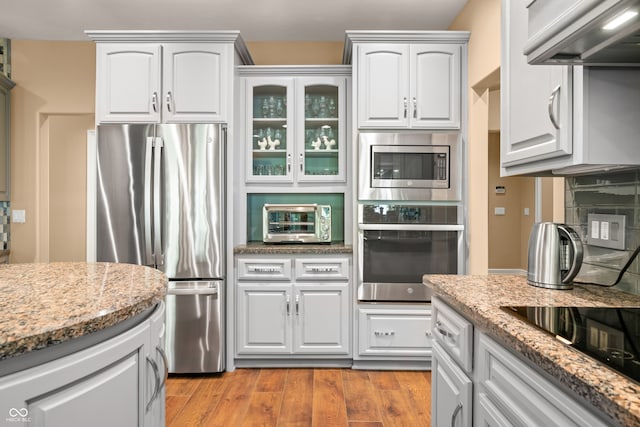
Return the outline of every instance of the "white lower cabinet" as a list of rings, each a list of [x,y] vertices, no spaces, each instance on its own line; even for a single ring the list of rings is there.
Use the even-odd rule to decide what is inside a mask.
[[[577,400],[547,378],[544,374],[521,359],[478,329],[439,298],[433,298],[434,323],[433,328],[434,342],[432,381],[432,426],[439,426],[545,426],[605,426],[604,416],[595,409]],[[469,329],[473,330],[474,339],[471,346],[464,345]],[[465,352],[458,351],[465,346]],[[466,365],[466,359],[473,361]]]
[[[533,369],[521,361],[499,344],[481,332],[477,338],[477,352],[476,356],[477,384],[476,398],[484,404],[485,409],[477,414],[476,425],[494,425],[490,420],[506,421],[508,425],[535,426],[605,426],[606,424]]]
[[[164,321],[164,305],[160,304],[151,318],[129,330],[98,344],[45,363],[4,376],[0,380],[0,401],[6,409],[15,408],[15,412],[4,414],[19,418],[17,424],[26,423],[31,426],[45,427],[80,426],[155,426],[164,425],[164,381],[166,365],[159,365],[153,370],[155,374],[150,376],[147,367],[157,348],[161,348],[158,332],[163,329]]]
[[[404,308],[398,307],[382,308],[374,306],[370,307],[359,307],[358,311],[359,345],[359,356],[381,356],[386,357],[393,356],[426,358],[431,356],[431,311],[428,305],[417,308]]]
[[[307,259],[253,258],[237,260],[238,280],[236,287],[236,357],[275,356],[333,356],[346,357],[350,355],[350,313],[349,258],[323,260],[322,258]],[[325,267],[316,269],[301,269],[310,263],[317,263]],[[327,278],[327,271],[335,271],[335,277]],[[262,279],[256,280],[255,275],[261,275]],[[290,270],[295,264],[295,271]]]
[[[433,344],[432,381],[432,426],[472,426],[472,394],[473,384],[471,380],[437,342]]]

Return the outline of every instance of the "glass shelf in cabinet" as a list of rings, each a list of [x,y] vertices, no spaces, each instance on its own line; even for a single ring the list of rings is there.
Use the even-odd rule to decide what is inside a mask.
[[[257,154],[265,156],[269,156],[280,155],[286,153],[286,149],[264,149],[266,150],[258,149],[254,149],[252,150],[255,156]]]
[[[321,149],[317,150],[313,149],[305,149],[305,153],[306,155],[315,156],[319,156],[330,155],[334,156],[339,153],[339,149]]]

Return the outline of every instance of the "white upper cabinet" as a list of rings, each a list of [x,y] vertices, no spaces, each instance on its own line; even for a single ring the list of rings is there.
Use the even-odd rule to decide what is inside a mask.
[[[121,123],[140,122],[150,123],[203,122],[228,122],[232,115],[231,89],[233,85],[233,69],[235,60],[251,63],[251,59],[237,32],[137,32],[97,31],[86,33],[97,42],[96,123],[117,122]],[[238,55],[234,57],[234,47]]]
[[[530,66],[522,52],[522,47],[526,41],[526,11],[523,0],[503,1],[503,24],[501,82],[501,130],[502,134],[501,157],[502,168],[506,168],[534,161],[572,154],[571,132],[572,116],[571,111],[572,83],[568,67],[546,66]]]
[[[109,44],[98,44],[96,52],[97,60],[97,68],[96,93],[98,122],[161,122],[161,94],[160,90],[161,76],[161,46],[157,44]]]
[[[339,183],[346,181],[347,125],[347,91],[350,71],[348,67],[327,66],[323,67],[253,67],[239,67],[244,80],[246,125],[243,130],[247,155],[245,181],[251,184],[264,184],[283,183],[294,184],[320,182]]]
[[[357,79],[357,94],[358,128],[417,129],[459,129],[461,125],[461,63],[463,54],[466,55],[465,38],[459,32],[450,32],[456,37],[462,38],[455,43],[450,43],[435,36],[447,33],[424,33],[419,43],[400,42],[387,34],[375,34],[374,38],[354,32],[347,34],[353,38],[355,59],[354,63],[355,67],[354,74]],[[378,39],[383,40],[385,36],[389,36],[388,42],[378,43]]]
[[[225,121],[224,101],[229,97],[231,64],[233,51],[230,44],[190,43],[180,44],[167,44],[163,46],[163,117],[165,122],[182,122],[186,121],[211,122],[221,122]]]
[[[603,171],[640,165],[640,150],[637,143],[637,136],[640,132],[640,81],[636,68],[630,67],[613,68],[554,65],[529,65],[522,50],[527,38],[527,10],[528,0],[502,0],[501,122],[501,175],[565,175]]]

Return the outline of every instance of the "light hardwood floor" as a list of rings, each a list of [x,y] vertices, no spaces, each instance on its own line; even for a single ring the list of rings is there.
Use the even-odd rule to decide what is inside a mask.
[[[207,426],[299,426],[326,427],[333,426],[366,427],[372,426],[383,427],[411,427],[430,426],[431,371],[366,371],[346,369],[239,369],[228,373],[198,376],[170,376],[167,382],[166,415],[166,427]]]

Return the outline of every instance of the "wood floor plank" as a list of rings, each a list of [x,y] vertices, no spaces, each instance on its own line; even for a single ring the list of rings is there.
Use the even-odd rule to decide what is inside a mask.
[[[395,376],[392,371],[369,371],[369,376],[371,380],[372,384],[376,390],[399,390],[400,386]]]
[[[167,395],[165,403],[165,413],[166,425],[169,427],[183,408],[188,400],[189,400],[190,396],[173,396]]]
[[[347,418],[350,422],[380,422],[382,421],[378,407],[378,398],[373,387],[369,375],[368,371],[344,370],[343,374],[344,392],[347,411]]]
[[[288,372],[288,369],[262,369],[257,380],[255,391],[258,392],[283,392]]]
[[[177,427],[197,427],[205,425],[204,421],[216,408],[227,386],[230,376],[227,375],[223,376],[215,375],[217,376],[205,377],[200,378],[198,386],[193,392],[189,399],[172,420],[170,425],[168,422],[166,426]]]
[[[382,390],[378,391],[379,397],[381,404],[381,413],[383,420],[384,426],[403,427],[426,427],[429,425],[424,417],[421,417],[414,409],[416,404],[411,395],[407,390],[402,389],[400,390]]]
[[[254,391],[256,382],[261,370],[256,369],[238,369],[233,372],[227,374],[225,382],[226,386],[223,393],[220,397],[218,404],[214,411],[210,411],[204,419],[202,426],[211,427],[217,427],[240,426],[249,407],[251,396]]]
[[[338,369],[319,369],[314,371],[313,395],[312,426],[324,427],[329,426],[343,426],[347,425],[346,403],[345,404],[342,376],[342,370]]]
[[[166,427],[262,426],[297,427],[327,427],[332,426],[365,427],[430,426],[430,415],[431,373],[418,371],[363,371],[347,369],[242,369],[221,374],[197,376],[171,376],[167,382],[166,415]]]
[[[278,421],[283,396],[283,392],[256,392],[252,394],[248,409],[242,423],[242,427],[276,426]]]
[[[287,376],[283,396],[283,400],[278,423],[278,427],[308,427],[312,425],[313,392],[314,380],[314,369],[289,369]]]
[[[430,425],[430,409],[431,395],[430,382],[428,382],[426,377],[420,371],[396,371],[394,373],[402,389],[406,390],[411,396],[414,402],[413,410],[418,418],[428,420],[428,425]]]
[[[203,376],[185,376],[182,375],[178,376],[171,376],[167,382],[166,391],[166,396],[188,396],[192,395],[194,391],[198,386],[202,380]]]

